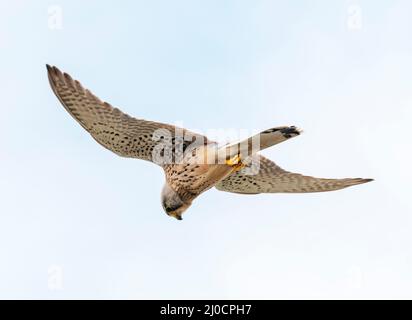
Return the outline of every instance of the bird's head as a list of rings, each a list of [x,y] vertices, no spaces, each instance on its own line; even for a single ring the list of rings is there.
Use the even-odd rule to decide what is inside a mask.
[[[186,211],[191,204],[191,202],[187,202],[183,201],[176,191],[175,191],[166,183],[163,188],[161,195],[162,206],[166,214],[177,219],[178,220],[182,220],[182,215],[184,211]]]

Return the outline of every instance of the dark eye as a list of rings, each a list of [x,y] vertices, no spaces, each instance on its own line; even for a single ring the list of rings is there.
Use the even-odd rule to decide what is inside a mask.
[[[169,213],[173,211],[173,208],[171,207],[166,207],[165,209],[167,213]]]

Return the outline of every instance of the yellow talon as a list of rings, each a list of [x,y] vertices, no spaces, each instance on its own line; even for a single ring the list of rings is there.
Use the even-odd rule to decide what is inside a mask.
[[[236,155],[232,158],[225,161],[226,165],[233,167],[234,171],[238,171],[244,168],[245,166],[242,162],[239,154],[237,155]]]

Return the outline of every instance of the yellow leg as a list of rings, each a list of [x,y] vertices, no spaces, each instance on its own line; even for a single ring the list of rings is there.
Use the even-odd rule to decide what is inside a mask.
[[[226,160],[226,164],[230,166],[235,170],[233,171],[238,171],[244,168],[245,166],[242,162],[240,158],[240,156],[239,154],[230,159]]]

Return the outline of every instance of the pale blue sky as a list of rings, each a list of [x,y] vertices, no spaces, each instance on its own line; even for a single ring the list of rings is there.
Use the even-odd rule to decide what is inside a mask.
[[[412,66],[412,3],[408,1],[228,1],[125,1],[120,4],[113,1],[0,1],[0,110],[0,195],[0,298],[412,298],[411,174]],[[297,125],[305,130],[302,136],[263,152],[287,170],[325,177],[369,177],[377,179],[373,183],[331,193],[316,194],[243,196],[211,190],[195,201],[182,222],[169,218],[162,210],[159,197],[164,175],[155,165],[140,161],[120,158],[101,147],[66,113],[50,90],[46,76],[45,63],[53,64],[73,75],[100,97],[136,117],[175,123],[203,131],[217,128],[262,129],[280,125]],[[53,31],[48,26],[48,8],[53,5],[61,6],[63,16],[62,29]],[[49,272],[54,265],[62,271],[62,287],[53,291]],[[351,29],[349,8],[355,4],[361,11],[361,25]]]

